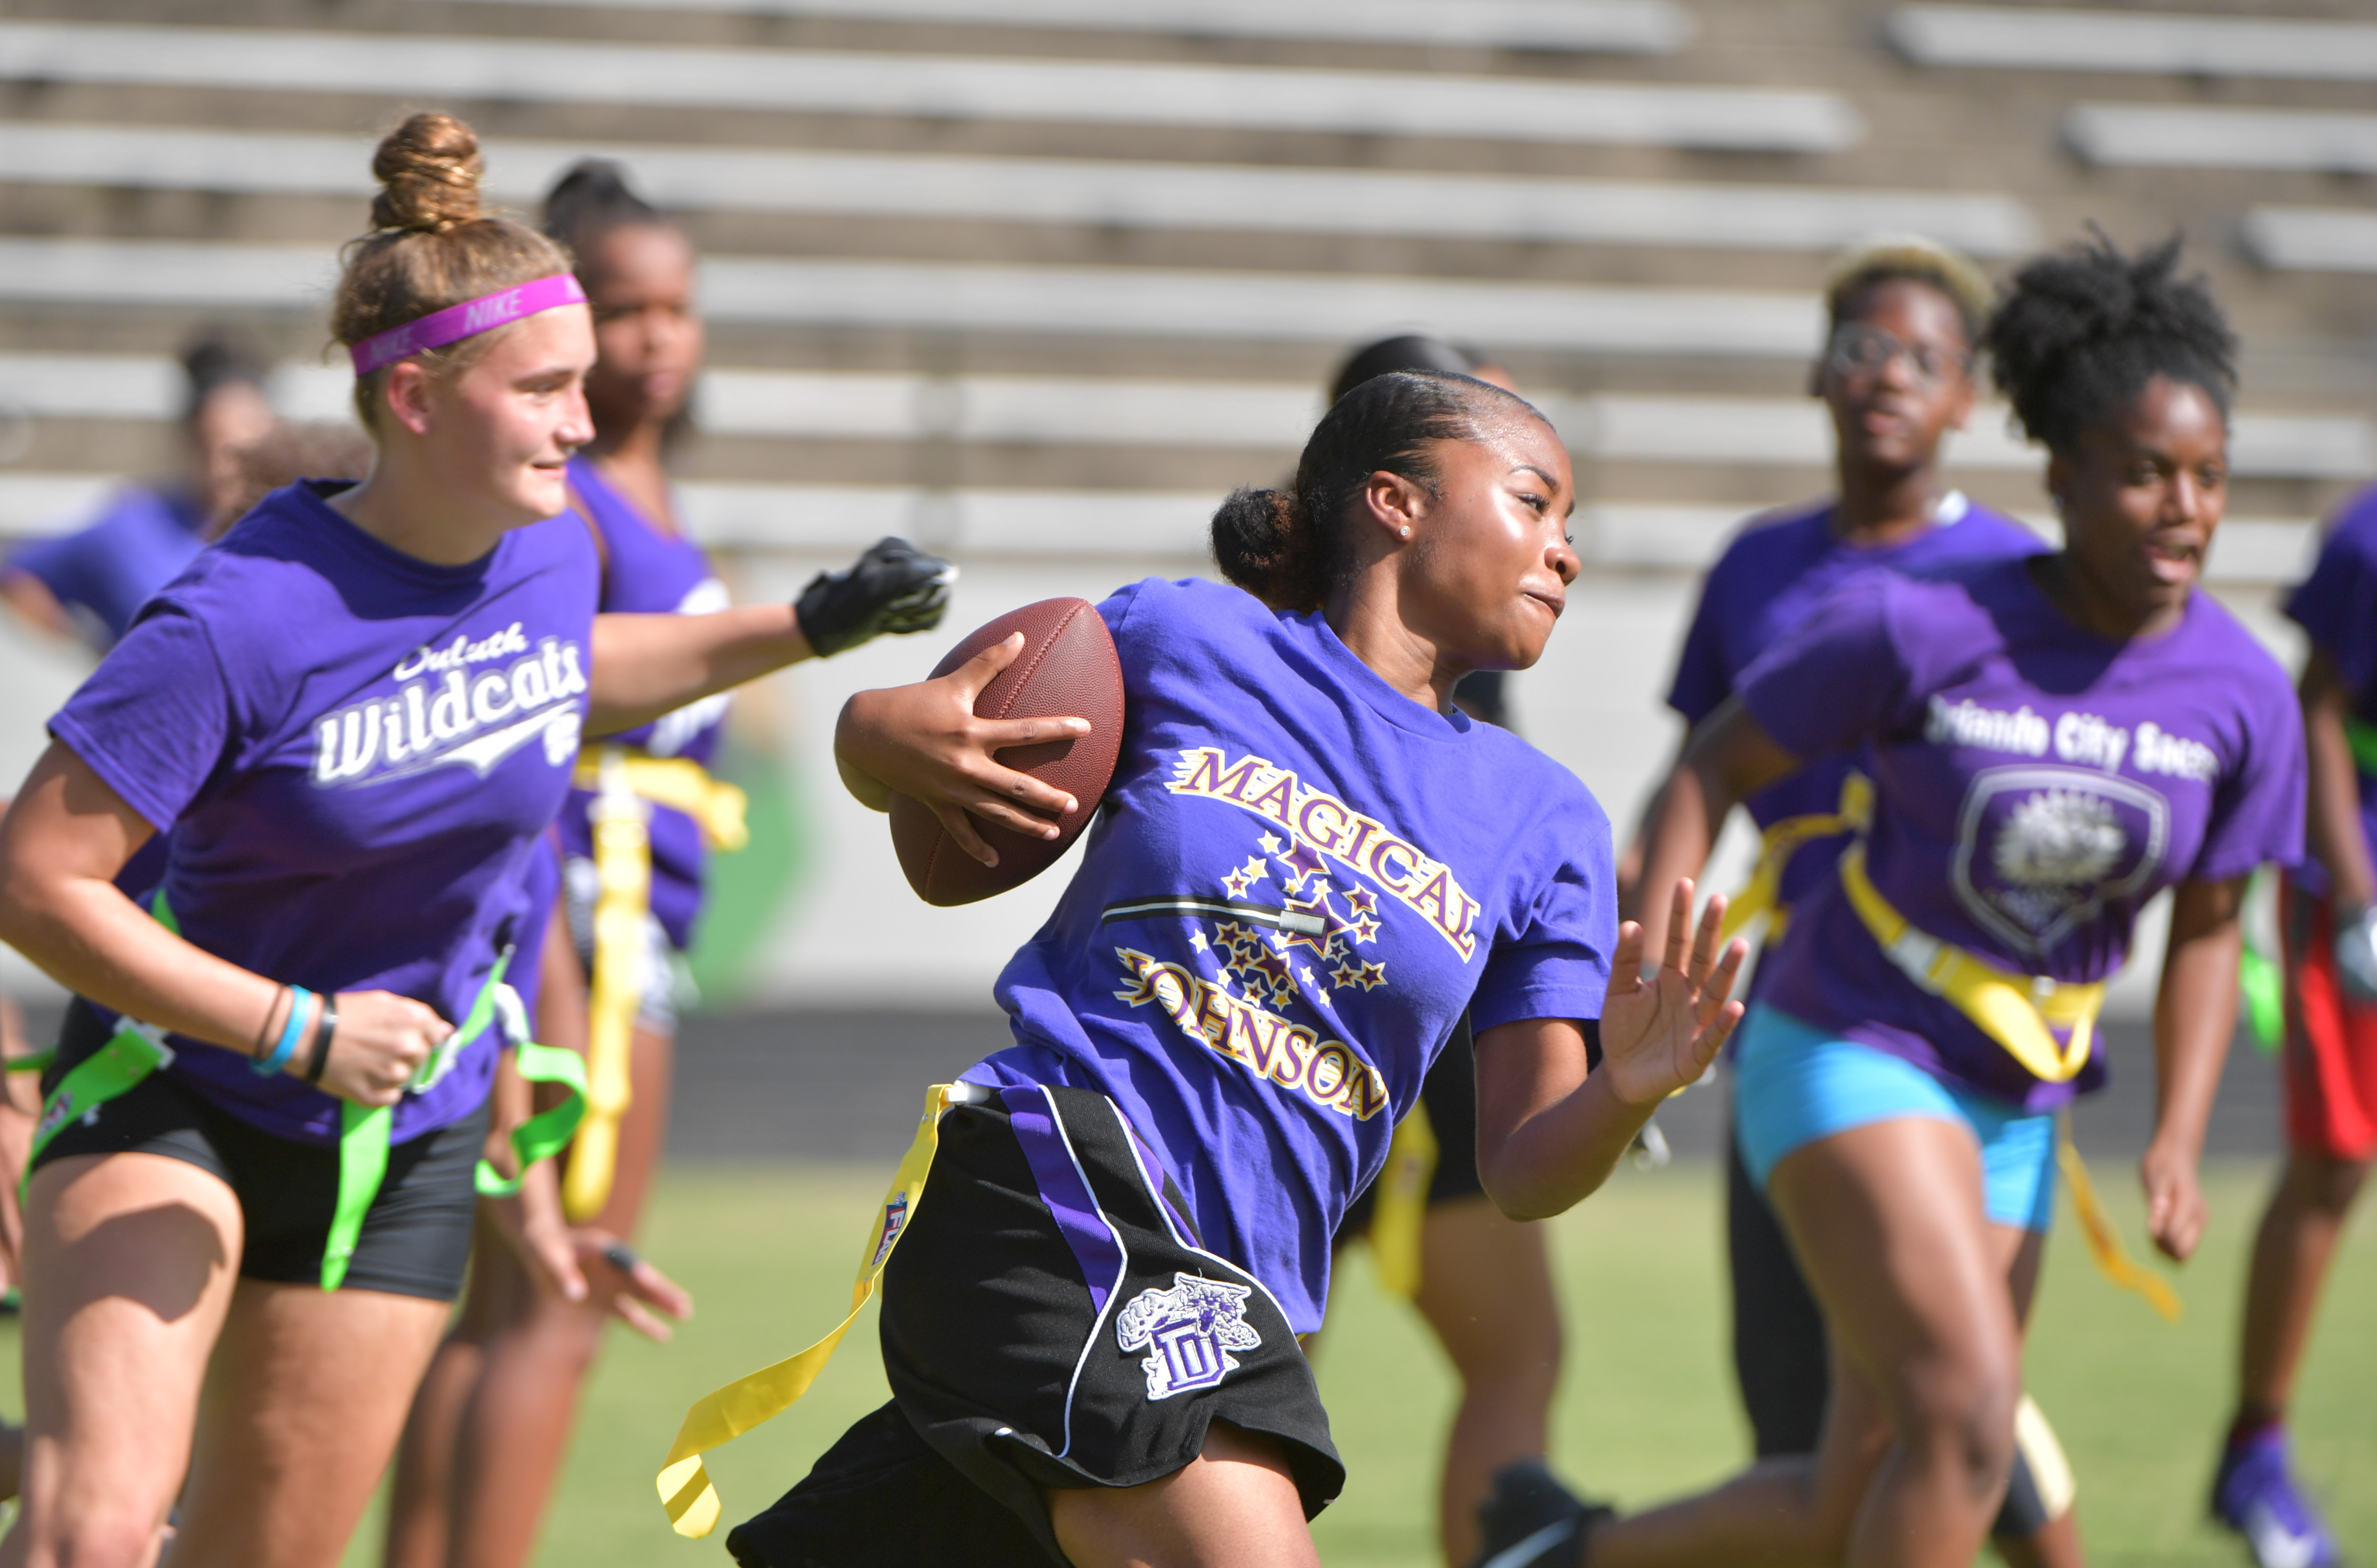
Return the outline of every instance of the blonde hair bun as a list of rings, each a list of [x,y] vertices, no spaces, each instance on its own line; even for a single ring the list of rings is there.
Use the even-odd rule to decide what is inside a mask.
[[[441,113],[415,113],[381,142],[373,160],[372,171],[384,187],[374,201],[370,218],[375,229],[443,234],[481,218],[480,185],[484,168],[476,134],[463,122]]]

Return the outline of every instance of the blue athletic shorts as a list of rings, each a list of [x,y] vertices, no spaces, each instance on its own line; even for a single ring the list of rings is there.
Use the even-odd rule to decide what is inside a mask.
[[[1807,1144],[1868,1123],[1905,1117],[1926,1117],[1966,1125],[1980,1146],[1987,1213],[1992,1222],[2045,1232],[2052,1218],[2057,1153],[2055,1113],[2026,1113],[2009,1102],[1944,1083],[1914,1064],[1869,1046],[1843,1039],[1763,1004],[1751,1005],[1736,1040],[1735,1127],[1748,1171],[1762,1192],[1779,1160]]]

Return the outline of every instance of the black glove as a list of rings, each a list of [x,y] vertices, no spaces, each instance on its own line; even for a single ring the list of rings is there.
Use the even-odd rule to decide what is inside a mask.
[[[819,573],[806,587],[794,605],[801,630],[817,657],[830,657],[882,635],[904,635],[936,628],[943,617],[958,569],[946,560],[919,551],[903,540],[889,536],[873,545],[852,567],[838,573]]]

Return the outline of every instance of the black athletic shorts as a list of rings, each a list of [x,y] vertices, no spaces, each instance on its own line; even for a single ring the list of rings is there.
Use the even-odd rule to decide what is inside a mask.
[[[1430,1178],[1427,1199],[1430,1206],[1485,1194],[1477,1166],[1475,1048],[1468,1016],[1464,1012],[1446,1045],[1423,1080],[1420,1103],[1426,1110],[1438,1146],[1438,1158]],[[1375,1206],[1376,1180],[1356,1195],[1340,1223],[1332,1244],[1339,1248],[1368,1234]]]
[[[1041,1568],[1063,1562],[1040,1489],[1137,1486],[1176,1472],[1200,1455],[1213,1419],[1279,1440],[1309,1518],[1337,1495],[1344,1479],[1311,1371],[1280,1307],[1254,1277],[1200,1246],[1171,1180],[1105,1097],[1078,1088],[998,1089],[988,1105],[955,1107],[944,1116],[931,1176],[883,1277],[880,1339],[893,1401],[851,1429],[773,1507],[731,1532],[727,1547],[744,1568]]]
[[[245,1233],[240,1276],[268,1282],[318,1285],[339,1185],[338,1147],[296,1143],[257,1129],[182,1085],[168,1072],[157,1072],[130,1090],[61,1128],[35,1164],[74,1156],[140,1152],[177,1158],[210,1172],[231,1187],[241,1204]],[[461,1292],[476,1208],[475,1174],[492,1114],[484,1101],[462,1120],[393,1146],[383,1182],[366,1214],[341,1289],[376,1290],[451,1302]],[[87,1003],[78,997],[64,1017],[56,1061],[42,1076],[45,1099],[66,1071],[95,1052],[112,1032]]]

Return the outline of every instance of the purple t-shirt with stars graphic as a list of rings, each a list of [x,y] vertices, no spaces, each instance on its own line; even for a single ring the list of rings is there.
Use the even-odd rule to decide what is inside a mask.
[[[1148,581],[1120,591],[1100,607],[1120,655],[1129,706],[1119,763],[1079,871],[1047,924],[1009,964],[996,989],[1020,1042],[967,1075],[973,1082],[1070,1084],[1111,1096],[1175,1175],[1204,1244],[1263,1280],[1299,1333],[1320,1326],[1333,1234],[1347,1202],[1382,1168],[1392,1132],[1465,1007],[1478,1034],[1518,1019],[1598,1017],[1617,933],[1607,818],[1575,776],[1506,731],[1415,703],[1361,662],[1318,615],[1276,614],[1243,590],[1205,581]]]
[[[2285,673],[2243,627],[2204,592],[2192,595],[2177,626],[2152,638],[2109,641],[2072,624],[2035,586],[2027,563],[2014,560],[1930,581],[1869,573],[1834,594],[1806,629],[1751,665],[1739,688],[1750,711],[1785,748],[1809,758],[1869,743],[1877,799],[1867,854],[1874,885],[1919,931],[1966,948],[2007,969],[2075,983],[2107,980],[2128,958],[2137,910],[2160,890],[2183,881],[2222,881],[2300,857],[2305,766],[2299,713]],[[2038,1112],[2103,1081],[2096,1057],[2072,1084],[2041,1082],[1944,1000],[1921,989],[1881,951],[1834,877],[1805,895],[1775,956],[1766,1002],[1794,1016],[1904,1058],[1939,1076]]]
[[[2350,712],[2355,719],[2377,724],[2377,487],[2357,494],[2337,516],[2309,576],[2289,594],[2284,611],[2335,663],[2345,686],[2351,695]],[[2371,845],[2377,846],[2377,777],[2364,766],[2357,769],[2364,832]],[[2295,873],[2295,880],[2309,892],[2324,897],[2330,886],[2326,867],[2307,856]]]
[[[379,989],[419,999],[456,1025],[465,1020],[505,942],[527,935],[526,851],[562,806],[585,710],[597,562],[582,525],[566,517],[514,530],[469,565],[437,565],[400,552],[358,529],[324,501],[340,483],[277,490],[147,605],[128,633],[50,723],[51,732],[171,841],[163,888],[182,934],[200,948],[268,978],[325,992]],[[242,1053],[175,1036],[173,1075],[246,1123],[295,1142],[335,1142],[341,1102],[290,1075],[257,1077]],[[487,1094],[499,1042],[491,1028],[470,1044],[441,1080],[396,1106],[391,1136],[400,1142],[468,1115]]]

